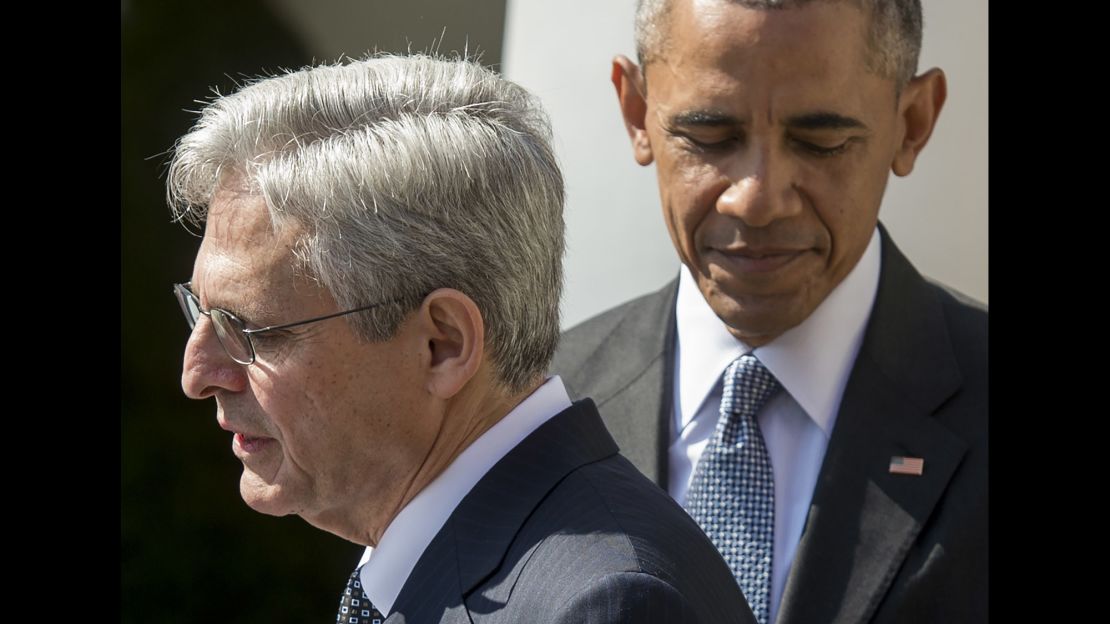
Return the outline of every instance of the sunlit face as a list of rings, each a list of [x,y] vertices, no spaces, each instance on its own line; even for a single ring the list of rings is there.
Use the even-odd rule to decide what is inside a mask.
[[[902,133],[895,83],[870,72],[865,61],[866,15],[845,2],[816,2],[784,10],[751,10],[735,4],[711,1],[675,2],[663,54],[646,66],[646,144],[635,151],[640,163],[656,162],[664,217],[676,249],[711,307],[736,336],[753,346],[762,345],[805,320],[858,262],[876,226],[880,203]]]
[[[272,515],[299,514],[314,525],[336,532],[337,527],[369,525],[365,516],[368,502],[383,508],[397,503],[434,440],[438,425],[425,408],[426,394],[420,386],[418,357],[404,325],[395,339],[381,343],[362,344],[341,317],[254,337],[258,361],[248,367],[237,364],[222,350],[209,319],[201,316],[187,344],[182,379],[184,392],[193,399],[216,398],[218,425],[233,433],[232,451],[242,462],[241,495],[252,508]],[[339,311],[328,292],[294,271],[292,248],[298,232],[294,228],[275,233],[262,198],[226,190],[219,191],[211,204],[204,237],[195,264],[191,285],[203,308],[222,307],[245,321],[249,327],[262,327],[311,318]]]

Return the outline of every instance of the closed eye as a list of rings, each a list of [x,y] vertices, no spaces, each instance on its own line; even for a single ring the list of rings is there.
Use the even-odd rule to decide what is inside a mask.
[[[794,138],[790,141],[800,149],[813,155],[820,157],[832,157],[844,153],[851,145],[854,141],[854,138],[849,138],[838,144],[830,146],[815,143]]]
[[[250,336],[253,341],[260,344],[272,344],[280,342],[286,339],[291,335],[290,331],[282,329],[274,329],[255,333],[250,331]]]
[[[733,148],[740,140],[735,136],[728,136],[720,138],[706,139],[700,139],[684,133],[676,133],[677,136],[691,148],[698,151],[710,152],[723,151]]]

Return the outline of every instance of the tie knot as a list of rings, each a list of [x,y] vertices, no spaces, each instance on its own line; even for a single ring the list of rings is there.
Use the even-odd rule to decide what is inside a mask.
[[[780,386],[773,374],[753,355],[745,354],[733,361],[726,370],[723,377],[724,382],[721,409],[722,413],[738,413],[754,415]]]
[[[358,566],[349,578],[344,592],[341,596],[339,609],[336,620],[337,624],[382,624],[385,618],[382,614],[371,602],[363,592],[360,577],[362,566]]]

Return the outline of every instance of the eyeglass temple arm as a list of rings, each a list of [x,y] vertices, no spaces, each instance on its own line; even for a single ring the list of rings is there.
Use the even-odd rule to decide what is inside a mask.
[[[248,329],[244,328],[242,331],[247,334],[256,334],[276,330],[289,328],[311,323],[371,309],[391,302],[382,302],[367,306],[314,318],[291,323],[254,329]]]

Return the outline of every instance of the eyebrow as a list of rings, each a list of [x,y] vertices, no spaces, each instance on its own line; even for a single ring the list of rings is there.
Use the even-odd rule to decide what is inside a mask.
[[[809,130],[836,129],[868,129],[864,123],[854,118],[830,112],[817,112],[791,117],[786,120],[787,126],[800,129]]]
[[[196,293],[194,289],[192,280],[184,283],[188,292],[195,298],[198,307],[210,313],[212,309],[219,309],[230,314],[241,321],[246,329],[253,325],[260,327],[266,326],[251,321],[250,318],[258,314],[258,310],[254,310],[252,314],[243,314],[234,307],[230,307],[222,305],[209,305],[206,309],[201,306],[200,298]]]
[[[830,112],[815,112],[794,116],[786,119],[786,126],[806,130],[853,129],[868,129],[864,123],[855,118]],[[732,127],[746,125],[734,116],[717,111],[709,110],[699,110],[680,113],[671,118],[672,126],[699,127],[718,127],[727,126]]]
[[[727,126],[733,126],[744,125],[738,119],[731,115],[716,111],[702,111],[689,111],[680,113],[671,118],[671,125],[676,126],[712,127]]]

